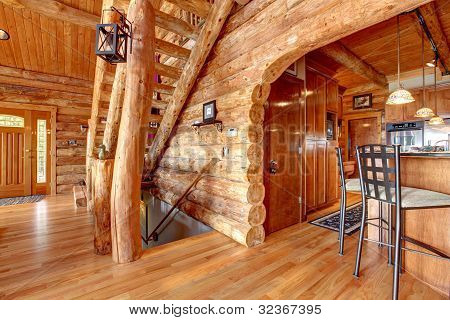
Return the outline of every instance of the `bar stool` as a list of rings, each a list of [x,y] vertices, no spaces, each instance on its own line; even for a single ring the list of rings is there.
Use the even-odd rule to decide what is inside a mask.
[[[347,199],[346,195],[347,191],[350,192],[361,193],[360,183],[359,179],[345,179],[345,173],[343,163],[342,152],[342,148],[338,147],[337,146],[336,151],[340,179],[339,180],[339,184],[341,191],[340,203],[339,234],[339,255],[343,256],[344,248],[344,243],[345,221],[345,216],[347,203]]]
[[[401,265],[401,250],[404,250],[450,261],[449,257],[444,254],[437,251],[433,254],[402,247],[401,242],[402,240],[411,242],[418,246],[429,250],[431,247],[415,239],[414,242],[403,236],[402,223],[402,218],[405,210],[412,209],[422,209],[431,208],[450,207],[450,195],[416,188],[401,187],[400,169],[400,145],[389,146],[383,145],[367,145],[356,148],[361,187],[363,188],[362,196],[363,210],[355,265],[354,276],[359,277],[362,246],[364,240],[374,242],[394,249],[393,291],[392,296],[393,300],[398,300],[399,284],[399,277]],[[365,226],[370,219],[366,218],[366,203],[367,199],[374,199],[395,206],[395,240],[393,246],[389,235],[393,231],[390,222],[391,211],[388,212],[388,244],[381,241],[364,238],[364,234]],[[381,222],[377,227],[382,228]]]

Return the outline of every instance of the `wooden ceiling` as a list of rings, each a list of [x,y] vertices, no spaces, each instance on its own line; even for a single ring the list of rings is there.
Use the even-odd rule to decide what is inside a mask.
[[[362,60],[373,67],[379,72],[387,76],[395,75],[397,72],[397,31],[396,18],[392,18],[368,28],[353,34],[340,40],[341,43]],[[400,60],[401,62],[401,73],[422,68],[421,43],[420,30],[417,21],[416,14],[412,13],[400,16],[401,50]],[[340,85],[346,88],[353,88],[359,86],[368,82],[368,80],[326,57],[317,50],[310,54],[313,59],[319,61],[324,61],[329,69],[333,69],[336,73],[334,77],[338,80]],[[436,12],[441,24],[444,33],[450,40],[450,0],[439,0],[435,2]],[[425,37],[425,62],[430,61],[435,57],[427,38]]]
[[[0,41],[0,65],[27,70],[88,80],[93,80],[96,60],[94,50],[95,30],[48,17],[31,11],[27,9],[20,9],[0,3],[0,28],[8,31],[11,37],[9,41]],[[75,8],[100,16],[102,4],[102,0],[58,0],[60,2]]]

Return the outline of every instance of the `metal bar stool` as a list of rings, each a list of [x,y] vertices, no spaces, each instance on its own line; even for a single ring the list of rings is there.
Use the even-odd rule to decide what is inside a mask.
[[[446,254],[439,251],[422,242],[404,237],[402,227],[402,218],[404,210],[413,209],[420,209],[444,207],[450,207],[450,195],[416,188],[401,187],[400,168],[400,145],[389,146],[383,145],[364,145],[366,146],[356,147],[356,151],[362,191],[363,210],[355,266],[354,275],[359,278],[360,264],[363,240],[371,241],[390,248],[394,248],[393,292],[392,296],[394,300],[398,300],[399,284],[399,278],[401,266],[401,250],[404,250],[450,261],[450,259]],[[389,236],[392,230],[391,221],[391,211],[388,212],[388,222],[378,216],[380,223],[376,226],[388,230],[388,243],[384,243],[381,238],[377,241],[368,238],[364,238],[365,225],[371,220],[366,217],[366,203],[367,199],[374,199],[395,206],[395,240],[393,245]],[[434,254],[402,247],[401,240],[410,242],[431,252]],[[384,228],[381,222],[386,223],[388,227]]]
[[[347,192],[361,192],[360,184],[359,179],[345,179],[345,172],[343,162],[342,152],[342,148],[338,147],[337,146],[336,151],[339,173],[339,184],[341,192],[340,203],[340,211],[339,226],[339,254],[343,256],[344,250],[345,217],[347,202]]]

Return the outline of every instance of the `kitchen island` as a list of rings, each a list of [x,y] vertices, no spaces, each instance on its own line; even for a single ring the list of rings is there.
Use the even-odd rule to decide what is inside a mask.
[[[404,234],[408,239],[419,241],[430,246],[428,251],[421,248],[409,242],[404,242],[405,247],[431,253],[435,250],[450,257],[450,208],[437,208],[433,209],[408,210],[404,212]],[[401,154],[401,180],[402,186],[418,188],[450,194],[450,153],[416,153],[412,154]],[[450,262],[414,253],[403,251],[403,266],[406,271],[449,297],[450,293]],[[369,200],[369,217],[378,217],[378,201]],[[369,225],[369,238],[378,240],[378,229]],[[387,240],[387,235],[383,233],[383,238]],[[385,207],[384,213],[388,212]]]

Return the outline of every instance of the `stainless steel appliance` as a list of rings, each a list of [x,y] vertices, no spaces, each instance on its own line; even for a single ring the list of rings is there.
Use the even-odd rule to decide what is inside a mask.
[[[423,147],[424,143],[424,121],[417,121],[415,122],[389,123],[386,125],[387,139],[387,144],[391,145],[394,144],[401,144],[401,152],[408,152],[412,148],[419,148]]]

